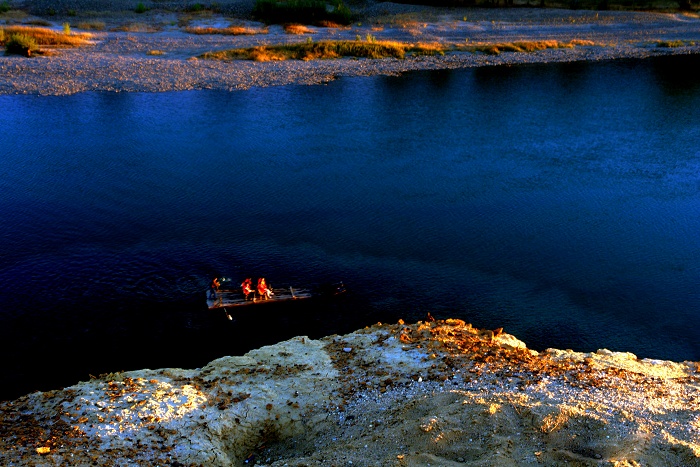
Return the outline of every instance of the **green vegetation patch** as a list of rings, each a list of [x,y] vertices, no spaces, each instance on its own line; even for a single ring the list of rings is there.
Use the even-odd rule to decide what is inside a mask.
[[[661,40],[656,42],[657,47],[671,48],[691,46],[695,46],[700,44],[700,42],[695,41],[681,40]]]
[[[442,55],[450,51],[493,54],[499,54],[503,52],[528,53],[551,48],[572,48],[576,46],[590,46],[595,45],[592,41],[582,40],[574,40],[569,42],[549,41],[535,41],[488,44],[460,45],[450,45],[425,43],[411,44],[392,41],[378,41],[373,37],[368,35],[367,40],[363,41],[358,37],[355,41],[349,40],[333,41],[329,40],[314,42],[310,39],[303,43],[240,48],[202,54],[197,58],[217,60],[244,60],[265,61],[331,59],[349,57],[374,59],[391,58],[404,58],[407,54],[416,55]]]
[[[68,33],[58,32],[48,28],[24,26],[4,26],[0,28],[0,37],[4,36],[7,39],[13,35],[25,36],[32,39],[37,45],[65,47],[76,47],[87,44],[93,36],[88,33]]]
[[[39,51],[39,47],[36,41],[33,37],[23,34],[18,34],[18,33],[7,35],[3,33],[1,38],[3,42],[7,53],[28,56],[28,57]]]
[[[594,45],[593,41],[581,40],[575,40],[568,42],[561,42],[554,40],[546,41],[522,41],[507,43],[485,44],[479,44],[464,46],[460,47],[460,50],[496,55],[505,52],[527,53],[554,48],[571,48],[584,45],[587,46]]]
[[[308,41],[303,43],[233,49],[224,51],[206,53],[198,57],[204,59],[229,60],[275,61],[293,59],[299,60],[332,59],[346,57],[366,58],[370,59],[393,58],[404,58],[406,53],[419,54],[443,54],[444,50],[441,46],[429,44],[407,44],[391,41],[346,41],[322,41],[316,42]]]

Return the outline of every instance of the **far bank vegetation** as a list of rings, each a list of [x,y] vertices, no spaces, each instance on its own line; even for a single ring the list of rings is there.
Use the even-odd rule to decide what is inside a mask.
[[[293,44],[259,46],[247,48],[240,48],[202,54],[199,58],[217,60],[252,60],[262,62],[266,61],[332,59],[347,57],[372,59],[393,58],[403,59],[407,55],[442,55],[448,52],[460,52],[481,53],[494,55],[506,52],[528,53],[551,48],[572,48],[576,46],[590,46],[595,44],[590,41],[577,40],[569,42],[549,41],[526,41],[506,43],[490,44],[449,45],[430,43],[409,44],[393,41],[378,41],[369,35],[364,41],[359,36],[356,40],[324,41],[315,42],[310,39],[305,42]]]
[[[672,11],[676,10],[697,12],[700,7],[700,0],[396,0],[397,3],[412,4],[440,7],[484,7],[488,8],[501,7],[530,7],[553,8],[562,8],[579,10],[651,11]]]
[[[331,24],[348,25],[355,19],[351,10],[340,0],[329,2],[322,0],[288,0],[284,1],[274,0],[257,0],[253,10],[253,17],[267,24],[281,24],[294,23],[316,25],[326,25]]]

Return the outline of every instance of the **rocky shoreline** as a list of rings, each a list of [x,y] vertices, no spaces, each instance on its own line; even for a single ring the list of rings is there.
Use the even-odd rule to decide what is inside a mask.
[[[142,16],[124,13],[107,17],[106,30],[93,32],[93,45],[74,49],[52,50],[49,55],[28,59],[17,56],[0,56],[0,94],[66,95],[89,91],[128,92],[155,92],[212,89],[225,91],[277,85],[324,83],[342,76],[394,75],[415,70],[449,69],[518,64],[608,60],[626,58],[639,59],[658,56],[700,53],[700,17],[676,14],[520,9],[504,10],[434,9],[381,2],[364,13],[366,21],[346,28],[313,28],[305,35],[287,35],[280,26],[265,27],[249,20],[212,15],[196,16],[154,11]],[[440,56],[410,56],[404,59],[351,59],[268,62],[236,61],[226,62],[196,58],[204,52],[261,45],[325,39],[353,39],[359,38],[448,44],[467,43],[491,43],[515,41],[591,41],[595,44],[525,53],[510,52],[491,55],[481,53],[455,52]],[[221,27],[234,23],[264,30],[261,34],[238,36],[188,34],[181,25]],[[63,21],[80,25],[81,17],[51,17],[54,27],[59,28]],[[661,47],[658,41],[686,41],[681,46]]]
[[[481,331],[457,319],[414,323],[379,324],[342,336],[335,335],[318,340],[299,337],[236,357],[223,357],[199,369],[145,370],[106,375],[60,390],[30,394],[14,401],[0,403],[0,464],[6,466],[51,465],[174,465],[363,466],[484,465],[578,465],[583,466],[700,465],[700,369],[697,363],[641,360],[630,354],[603,350],[587,354],[551,349],[538,353],[502,330]]]

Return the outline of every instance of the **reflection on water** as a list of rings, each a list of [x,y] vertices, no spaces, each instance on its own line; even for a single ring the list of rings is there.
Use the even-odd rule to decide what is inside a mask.
[[[700,360],[700,346],[693,329],[698,323],[700,169],[700,87],[686,72],[698,57],[677,57],[668,59],[590,64],[582,63],[414,73],[400,77],[344,78],[325,86],[265,88],[241,92],[195,92],[152,94],[83,94],[67,97],[0,96],[0,208],[4,221],[0,227],[0,317],[12,374],[28,377],[27,369],[50,353],[79,379],[87,373],[153,366],[197,366],[221,354],[238,352],[299,333],[318,336],[378,321],[422,319],[428,311],[436,317],[459,317],[483,327],[504,327],[534,348],[559,347],[590,351],[604,347],[656,358]],[[281,287],[344,280],[355,292],[346,304],[325,304],[311,317],[267,316],[271,324],[282,323],[272,335],[260,337],[241,326],[212,330],[202,294],[213,275],[240,277],[259,274]],[[100,347],[100,359],[88,356],[91,347]]]

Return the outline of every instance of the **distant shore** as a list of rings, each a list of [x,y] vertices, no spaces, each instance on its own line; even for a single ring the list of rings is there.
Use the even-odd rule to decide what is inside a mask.
[[[308,27],[309,32],[300,35],[286,34],[280,25],[267,27],[249,20],[220,14],[191,14],[152,10],[141,15],[131,12],[104,12],[66,17],[0,16],[0,24],[44,22],[57,29],[67,22],[77,32],[81,25],[100,24],[100,29],[86,30],[93,34],[93,43],[87,47],[52,50],[50,55],[31,58],[5,55],[0,57],[0,94],[68,95],[88,91],[133,92],[154,92],[211,89],[230,90],[289,84],[319,84],[344,76],[395,75],[414,70],[454,69],[486,66],[608,60],[625,58],[640,59],[649,57],[700,53],[700,19],[695,15],[649,13],[526,9],[445,9],[381,3],[364,12],[365,20],[343,28]],[[294,60],[265,62],[204,60],[197,57],[205,52],[312,40],[358,40],[367,37],[378,40],[447,44],[474,43],[484,44],[520,41],[590,41],[595,44],[525,53],[505,52],[495,55],[461,52],[432,56],[409,56],[404,59],[375,59]],[[201,35],[188,33],[187,27],[224,27],[231,24],[238,24],[263,30],[261,34],[233,36],[214,34]]]

